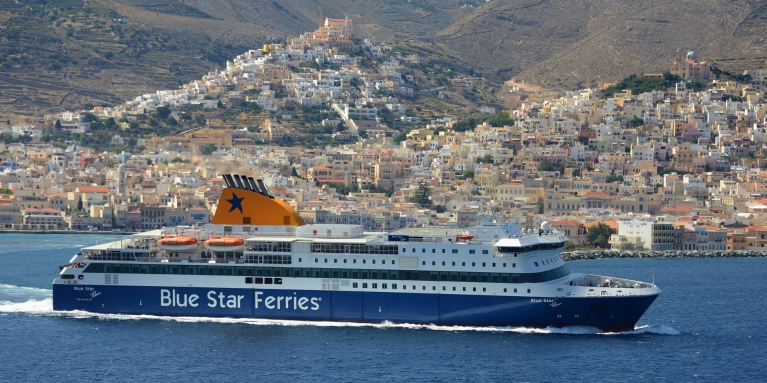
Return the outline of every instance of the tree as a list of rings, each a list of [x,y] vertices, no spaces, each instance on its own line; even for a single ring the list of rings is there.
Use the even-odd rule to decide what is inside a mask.
[[[77,210],[80,211],[84,210],[83,209],[83,204],[82,200],[78,200],[77,206]]]
[[[704,90],[706,87],[705,83],[697,82],[688,82],[686,85],[687,89],[692,91],[697,92]]]
[[[336,189],[336,194],[343,195],[349,195],[350,193],[359,192],[359,190],[356,185],[352,184],[353,185],[348,186],[342,183],[326,183],[327,186]]]
[[[430,207],[432,203],[431,200],[431,195],[432,191],[426,184],[421,182],[415,192],[410,198],[410,202],[418,204],[421,208],[426,208]]]
[[[291,167],[291,176],[295,177],[299,177],[299,176],[295,168],[296,167]]]
[[[604,248],[608,246],[610,236],[615,233],[609,226],[603,223],[599,223],[588,230],[588,234],[589,242],[600,248]]]
[[[0,194],[2,194],[13,195],[13,191],[11,189],[5,188],[0,188]]]
[[[611,175],[607,177],[606,182],[609,183],[617,182],[622,183],[624,180],[622,175]]]
[[[603,236],[605,235],[599,235],[593,243],[598,247],[601,248],[606,248],[609,244],[609,237]]]
[[[201,153],[204,155],[209,155],[213,153],[213,152],[217,150],[217,146],[214,144],[210,143],[208,144],[204,144],[201,148]]]
[[[540,171],[554,171],[555,169],[553,165],[545,158],[540,161],[538,169]]]
[[[55,128],[56,130],[60,130],[62,126],[60,120],[57,119],[55,123]]]
[[[467,120],[460,121],[453,123],[452,128],[454,131],[459,132],[463,132],[468,130],[472,130],[473,131],[477,125],[479,121],[473,118],[470,118]]]
[[[494,163],[494,157],[490,154],[486,154],[486,155],[477,159],[477,163],[487,163],[491,164]]]
[[[494,127],[512,126],[514,125],[514,121],[510,116],[508,112],[502,111],[497,113],[492,117],[486,121],[490,125]]]
[[[631,128],[635,128],[644,125],[644,120],[641,118],[637,117],[633,117],[628,123],[628,126]]]
[[[576,246],[572,242],[568,241],[566,241],[564,245],[565,249],[568,251],[572,251],[574,250]]]
[[[437,214],[438,213],[443,213],[447,211],[447,209],[445,205],[436,205],[434,208]]]
[[[463,175],[466,179],[470,178],[474,178],[475,174],[475,171],[473,170],[467,170],[465,171],[464,171]]]
[[[603,93],[604,98],[608,98],[613,97],[615,93],[624,90],[629,89],[635,94],[647,92],[654,90],[665,90],[666,88],[674,86],[674,84],[683,80],[681,77],[674,75],[669,72],[665,72],[662,79],[638,77],[635,73],[622,80],[617,84],[606,88]]]
[[[159,119],[164,120],[168,118],[170,116],[171,112],[170,108],[166,106],[160,106],[155,109],[154,113]]]

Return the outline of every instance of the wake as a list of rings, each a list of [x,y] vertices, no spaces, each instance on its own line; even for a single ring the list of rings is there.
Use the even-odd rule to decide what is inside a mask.
[[[240,318],[194,317],[177,317],[149,315],[107,314],[94,313],[83,311],[54,311],[52,307],[52,297],[42,299],[32,299],[22,302],[0,301],[0,315],[19,314],[38,316],[65,317],[79,319],[95,319],[107,321],[120,320],[149,320],[168,321],[182,323],[206,323],[239,324],[262,326],[276,326],[293,327],[308,326],[334,328],[362,328],[425,330],[459,332],[480,332],[503,333],[534,334],[596,335],[633,335],[642,334],[665,335],[680,335],[678,331],[670,327],[662,325],[652,326],[641,326],[632,331],[617,333],[604,333],[600,330],[592,327],[538,328],[512,327],[439,326],[430,324],[403,324],[387,322],[379,323],[362,323],[327,321],[278,320],[270,319]]]

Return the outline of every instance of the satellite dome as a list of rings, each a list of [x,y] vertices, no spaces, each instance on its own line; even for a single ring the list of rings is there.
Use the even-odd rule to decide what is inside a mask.
[[[551,226],[547,221],[543,221],[541,224],[541,229],[545,231],[549,231],[551,227]]]

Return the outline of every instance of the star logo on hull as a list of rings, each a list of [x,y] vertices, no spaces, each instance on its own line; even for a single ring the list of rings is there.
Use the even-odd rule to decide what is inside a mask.
[[[235,193],[232,193],[232,199],[226,200],[227,202],[231,204],[231,206],[229,212],[231,212],[235,210],[235,209],[239,210],[241,214],[243,213],[242,204],[243,199],[244,201],[244,197],[240,198],[237,197]]]

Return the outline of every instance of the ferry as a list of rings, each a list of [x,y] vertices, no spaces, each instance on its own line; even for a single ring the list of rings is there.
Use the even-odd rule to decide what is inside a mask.
[[[513,233],[498,225],[478,225],[466,231],[439,227],[412,228],[389,232],[365,232],[360,225],[306,224],[299,214],[285,202],[271,195],[262,181],[246,176],[225,174],[223,190],[211,223],[195,227],[179,227],[138,233],[113,242],[86,247],[61,268],[53,283],[53,309],[60,311],[81,310],[94,313],[251,318],[314,321],[382,322],[458,326],[551,327],[590,326],[609,333],[631,330],[661,291],[652,283],[598,275],[572,273],[560,255],[568,238],[544,221],[539,228]]]

